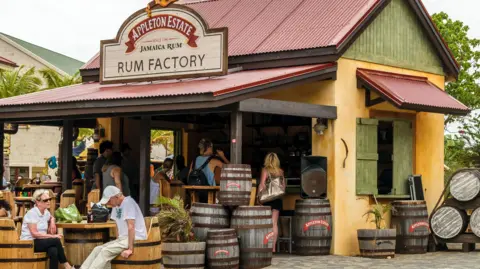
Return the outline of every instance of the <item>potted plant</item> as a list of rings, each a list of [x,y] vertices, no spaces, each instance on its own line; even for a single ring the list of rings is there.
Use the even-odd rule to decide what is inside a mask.
[[[205,262],[205,254],[206,242],[196,242],[192,230],[193,227],[191,218],[188,212],[184,207],[184,203],[180,196],[176,196],[173,198],[160,197],[157,202],[160,206],[160,211],[157,215],[162,236],[162,258],[165,269],[174,268],[182,268],[182,265],[188,265],[195,264],[197,268],[199,267],[203,267]]]
[[[390,211],[392,208],[390,204],[379,204],[376,198],[374,197],[375,201],[375,205],[363,215],[367,217],[367,223],[371,218],[371,222],[375,223],[376,229],[358,229],[357,232],[360,250],[360,254],[362,257],[377,258],[393,258],[395,253],[396,237],[396,229],[386,229],[385,221],[384,217],[386,213]]]

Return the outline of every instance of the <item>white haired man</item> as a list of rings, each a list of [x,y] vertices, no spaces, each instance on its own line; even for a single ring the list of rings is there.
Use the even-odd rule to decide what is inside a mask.
[[[146,228],[143,215],[137,203],[129,196],[125,197],[117,187],[113,186],[109,186],[105,188],[100,203],[109,205],[113,207],[111,215],[111,219],[116,221],[118,233],[118,239],[96,247],[81,266],[81,269],[100,269],[109,268],[111,260],[120,255],[125,258],[127,258],[134,253],[134,240],[145,240],[147,237],[146,232]]]

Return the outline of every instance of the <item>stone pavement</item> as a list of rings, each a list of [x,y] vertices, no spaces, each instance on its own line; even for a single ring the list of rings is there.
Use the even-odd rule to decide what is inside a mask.
[[[444,252],[439,252],[415,255],[401,255],[397,254],[394,259],[374,259],[355,257],[333,256],[300,256],[276,254],[273,259],[272,264],[268,269],[364,269],[418,269],[424,268],[441,269],[467,269],[480,268],[480,251],[476,251],[465,253],[458,251],[448,251]]]

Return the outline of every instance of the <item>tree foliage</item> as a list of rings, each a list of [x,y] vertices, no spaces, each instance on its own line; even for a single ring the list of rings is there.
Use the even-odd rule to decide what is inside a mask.
[[[0,70],[0,98],[5,98],[34,92],[39,91],[42,84],[41,80],[35,73],[35,68],[33,67],[25,70],[23,65],[18,68],[13,70]]]
[[[61,75],[56,71],[52,69],[46,68],[48,69],[43,69],[39,71],[39,72],[45,80],[47,85],[46,89],[51,89],[73,85],[81,83],[81,78],[78,71],[72,76],[63,76]]]
[[[151,143],[154,144],[161,144],[165,147],[167,156],[172,153],[173,153],[174,147],[174,135],[173,131],[167,130],[151,130]]]
[[[460,21],[451,19],[444,11],[433,15],[432,18],[455,58],[460,66],[460,72],[457,80],[447,83],[445,90],[458,100],[472,109],[476,109],[480,108],[480,87],[478,83],[480,76],[480,39],[472,38],[468,36],[469,27]],[[446,124],[456,121],[464,121],[461,117],[447,116]]]

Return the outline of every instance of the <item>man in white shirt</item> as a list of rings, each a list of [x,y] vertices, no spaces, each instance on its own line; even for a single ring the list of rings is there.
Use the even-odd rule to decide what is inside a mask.
[[[143,215],[137,203],[129,196],[125,197],[117,187],[113,186],[108,186],[104,191],[100,203],[110,205],[113,207],[111,217],[116,222],[118,231],[118,239],[96,247],[81,266],[81,269],[100,269],[109,268],[111,260],[112,260],[120,254],[122,257],[127,258],[134,253],[134,240],[145,240],[147,237],[145,224]]]

